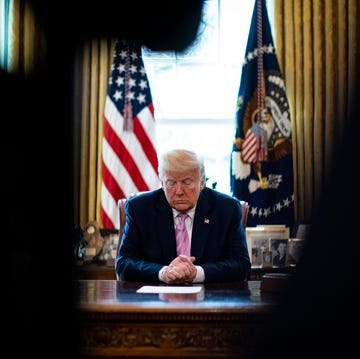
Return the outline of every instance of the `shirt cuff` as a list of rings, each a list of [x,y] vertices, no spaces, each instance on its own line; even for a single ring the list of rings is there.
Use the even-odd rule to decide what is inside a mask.
[[[205,274],[203,268],[200,266],[195,266],[197,270],[197,271],[194,281],[193,279],[193,283],[201,283],[205,281]]]
[[[169,267],[167,266],[165,266],[161,268],[158,274],[158,279],[163,282],[164,282],[163,275],[164,271]]]

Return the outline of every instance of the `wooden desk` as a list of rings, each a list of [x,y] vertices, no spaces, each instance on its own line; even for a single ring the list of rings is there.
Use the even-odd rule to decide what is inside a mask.
[[[192,294],[184,297],[175,294],[172,298],[165,298],[160,294],[140,294],[135,292],[143,284],[108,280],[75,280],[76,306],[80,321],[80,341],[82,358],[106,358],[110,357],[133,358],[241,358],[249,356],[256,347],[257,335],[270,318],[276,301],[275,295],[261,293],[259,280],[241,283],[209,284],[204,285],[204,290],[200,296]]]
[[[104,265],[100,265],[95,263],[89,262],[78,266],[74,266],[74,279],[96,279],[111,280],[116,279],[115,264]],[[262,275],[266,273],[272,273],[276,272],[285,273],[293,273],[295,268],[296,267],[276,267],[268,268],[256,267],[252,267],[247,280],[261,280]]]

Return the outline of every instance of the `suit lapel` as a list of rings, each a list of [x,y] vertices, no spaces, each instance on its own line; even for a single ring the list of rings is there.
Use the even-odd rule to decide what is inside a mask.
[[[159,197],[156,201],[155,205],[155,209],[157,214],[154,220],[157,221],[157,225],[154,227],[159,229],[157,236],[160,243],[160,247],[163,253],[162,254],[164,257],[166,262],[169,263],[176,257],[176,250],[175,231],[174,226],[173,213],[171,208],[167,201],[162,189],[160,189]]]
[[[191,245],[191,254],[197,258],[201,258],[205,247],[209,232],[210,231],[212,218],[211,217],[211,207],[207,197],[204,193],[204,190],[200,194],[198,202],[196,208],[193,226]]]

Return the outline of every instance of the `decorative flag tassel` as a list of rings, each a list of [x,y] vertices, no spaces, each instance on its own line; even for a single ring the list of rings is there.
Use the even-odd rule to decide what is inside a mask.
[[[128,44],[127,43],[126,50],[125,72],[124,95],[124,103],[123,114],[124,120],[123,127],[124,131],[133,131],[133,118],[131,102],[130,95],[130,49]]]
[[[257,107],[256,120],[259,127],[256,160],[258,163],[256,167],[256,171],[261,184],[264,182],[261,171],[261,163],[259,162],[266,160],[267,155],[266,140],[266,132],[261,128],[261,124],[264,120],[265,105],[265,90],[264,77],[263,54],[263,45],[262,22],[262,11],[261,0],[257,0],[257,38],[258,60],[258,74],[257,78],[258,82]]]
[[[258,61],[258,82],[257,107],[258,111],[257,116],[258,123],[260,123],[262,119],[261,113],[265,107],[265,98],[264,79],[263,56],[263,47],[262,24],[262,14],[261,1],[259,0],[257,2],[257,39]]]
[[[124,131],[133,131],[133,125],[132,108],[131,103],[130,101],[126,103],[125,102],[123,111],[124,119],[124,125],[123,127]]]

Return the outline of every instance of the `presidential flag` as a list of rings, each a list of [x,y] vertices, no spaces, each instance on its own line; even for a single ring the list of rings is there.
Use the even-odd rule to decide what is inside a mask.
[[[235,136],[231,155],[230,176],[230,183],[232,195],[249,203],[249,210],[247,226],[252,227],[262,224],[284,224],[289,227],[293,226],[294,218],[293,169],[290,112],[283,79],[280,70],[272,37],[266,5],[266,0],[256,0],[254,7],[242,71],[236,109],[235,124]]]
[[[115,45],[114,55],[104,112],[104,132],[102,146],[102,177],[101,200],[101,219],[103,228],[119,228],[119,218],[117,202],[120,198],[126,198],[138,192],[159,188],[160,185],[157,172],[158,162],[156,150],[156,134],[153,103],[150,89],[142,57],[141,46],[135,43],[118,40]]]

